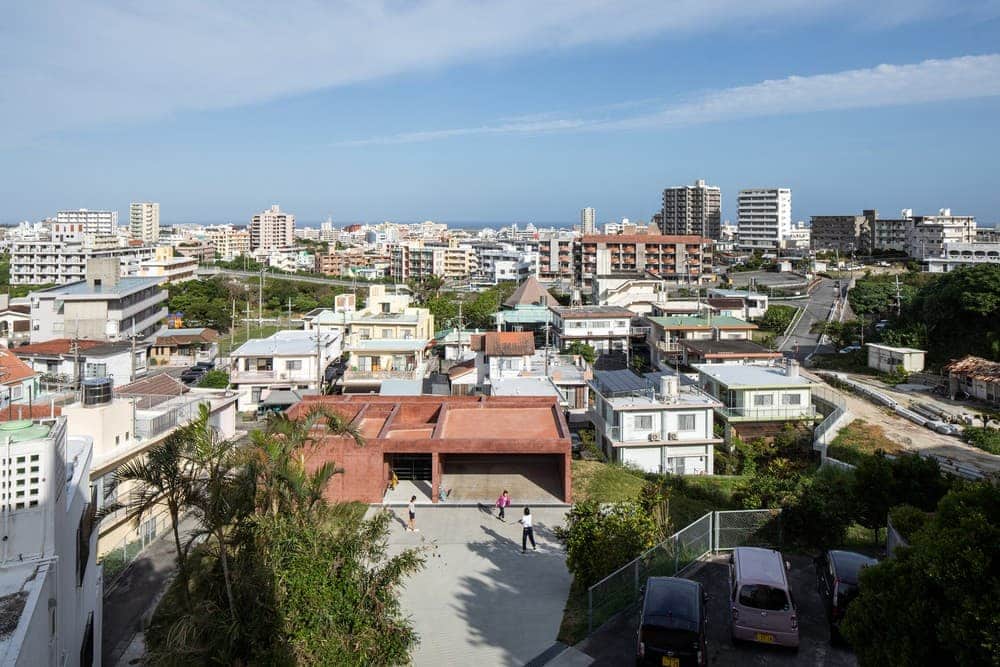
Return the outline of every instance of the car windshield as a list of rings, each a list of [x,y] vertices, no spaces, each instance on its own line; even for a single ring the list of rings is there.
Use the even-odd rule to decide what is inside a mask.
[[[740,589],[739,600],[741,605],[757,609],[772,611],[789,610],[788,598],[784,590],[765,585],[745,585]]]
[[[835,605],[842,606],[847,604],[857,595],[858,591],[857,585],[841,582],[837,584]]]

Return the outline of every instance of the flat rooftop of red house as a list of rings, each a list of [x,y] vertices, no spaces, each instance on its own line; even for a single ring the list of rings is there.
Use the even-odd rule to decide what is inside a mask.
[[[356,394],[339,396],[307,396],[289,410],[289,417],[300,418],[319,406],[336,412],[353,421],[365,439],[405,440],[448,439],[562,440],[568,438],[568,430],[555,397],[385,396]]]

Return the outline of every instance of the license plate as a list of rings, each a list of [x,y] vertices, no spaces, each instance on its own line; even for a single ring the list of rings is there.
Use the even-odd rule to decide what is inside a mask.
[[[768,643],[774,643],[774,635],[767,633],[756,633],[755,638],[757,642]]]
[[[662,667],[680,667],[680,659],[676,657],[672,657],[664,656],[662,659]]]

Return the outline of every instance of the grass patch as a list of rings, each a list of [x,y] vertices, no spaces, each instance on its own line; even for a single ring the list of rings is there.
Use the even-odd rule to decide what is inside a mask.
[[[557,640],[571,646],[586,638],[588,631],[588,602],[587,587],[578,584],[574,578],[571,586],[559,631],[557,636]]]
[[[618,465],[586,460],[572,460],[572,488],[574,501],[595,500],[599,502],[616,502],[635,499],[645,482],[641,474]]]
[[[813,368],[820,369],[845,372],[868,375],[876,375],[877,371],[867,366],[867,352],[864,350],[842,354],[838,353],[823,355],[817,355],[812,358]]]
[[[232,330],[233,338],[232,343],[229,335],[224,335],[219,341],[219,356],[226,357],[232,350],[237,348],[244,343],[248,339],[246,326],[234,326]],[[275,333],[283,328],[276,325],[264,324],[261,328],[251,323],[249,338],[265,338]]]
[[[881,426],[871,424],[864,420],[858,419],[844,427],[829,446],[826,454],[833,458],[855,465],[859,464],[866,456],[870,456],[880,449],[889,454],[896,454],[905,452],[902,446],[887,437]]]
[[[977,427],[966,427],[963,432],[962,438],[967,444],[992,454],[1000,455],[1000,432],[989,429]]]

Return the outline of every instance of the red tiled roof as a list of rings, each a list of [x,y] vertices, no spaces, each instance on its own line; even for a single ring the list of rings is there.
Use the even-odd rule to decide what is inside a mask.
[[[744,301],[742,298],[734,297],[719,297],[717,298],[711,298],[707,299],[707,303],[716,309],[725,310],[740,309],[744,307]]]
[[[4,409],[0,410],[0,422],[2,422],[25,419],[42,419],[52,417],[57,417],[61,415],[61,406],[47,404],[34,404],[30,406],[26,404],[13,404]]]
[[[37,373],[9,350],[4,349],[0,349],[0,384],[15,384],[33,376]]]
[[[155,341],[154,345],[161,347],[190,344],[196,342],[214,342],[220,338],[219,333],[213,329],[207,328],[202,330],[199,334],[169,334],[158,336]]]
[[[946,365],[943,370],[951,374],[968,376],[974,379],[990,382],[1000,381],[1000,363],[970,355],[968,355],[960,359],[952,362]]]
[[[533,332],[489,332],[485,334],[473,335],[470,340],[470,349],[477,351],[483,351],[490,356],[514,356],[533,355],[535,350]]]
[[[74,339],[66,338],[59,338],[18,347],[11,350],[19,356],[24,355],[32,356],[37,355],[47,355],[68,354]],[[103,341],[93,340],[78,340],[77,343],[81,351],[93,348],[105,344]]]
[[[462,376],[475,370],[475,359],[470,359],[455,364],[448,370],[448,374],[451,379],[454,379]]]
[[[116,388],[116,394],[123,396],[133,396],[142,398],[138,406],[142,409],[148,409],[168,400],[173,397],[178,396],[190,391],[188,387],[164,372]]]

